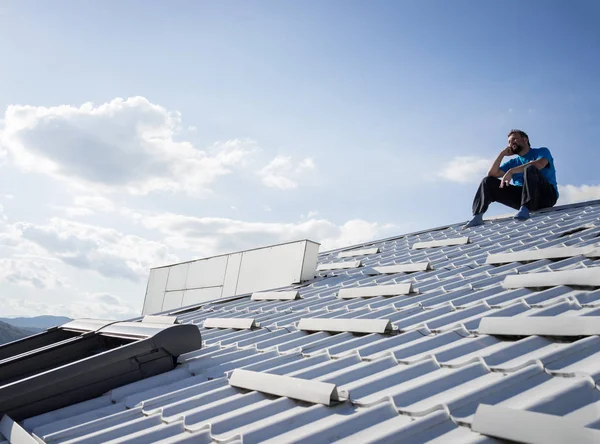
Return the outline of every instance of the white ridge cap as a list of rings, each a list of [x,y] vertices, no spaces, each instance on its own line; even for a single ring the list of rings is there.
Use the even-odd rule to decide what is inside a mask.
[[[562,444],[566,443],[589,444],[596,444],[600,442],[600,431],[581,426],[572,420],[559,416],[514,409],[505,407],[480,404],[474,416],[472,430],[481,434],[516,442],[535,444]]]
[[[451,246],[469,244],[469,237],[459,237],[457,238],[452,238],[436,240],[432,241],[420,242],[413,244],[412,249],[421,249],[437,247]]]
[[[551,316],[545,317],[539,316],[519,317],[483,317],[478,330],[478,334],[520,336],[530,336],[534,335],[545,336],[588,336],[600,334],[600,316]]]
[[[317,267],[317,271],[335,270],[340,269],[344,269],[357,268],[361,266],[361,260],[353,260],[355,261],[350,261],[333,263],[329,263],[321,264]]]
[[[298,330],[315,331],[338,332],[365,333],[384,333],[393,329],[390,319],[342,319],[320,318],[303,318],[298,322]]]
[[[589,268],[567,270],[537,273],[529,273],[506,276],[502,286],[507,289],[524,288],[541,288],[559,286],[563,285],[568,286],[600,287],[600,267],[593,267]]]
[[[208,318],[204,321],[203,328],[212,328],[235,329],[251,329],[257,327],[257,325],[254,318]]]
[[[345,251],[339,253],[338,256],[340,258],[352,257],[356,256],[367,255],[375,254],[379,253],[379,249],[378,247],[375,247],[371,248],[361,249]]]
[[[251,300],[294,300],[299,298],[299,292],[296,290],[292,290],[288,291],[279,291],[259,292],[252,293]]]
[[[367,286],[347,288],[343,288],[338,291],[338,296],[340,299],[361,298],[384,296],[406,295],[412,292],[412,283],[403,283],[399,284]]]
[[[419,263],[412,263],[400,264],[384,266],[376,266],[372,269],[382,274],[407,273],[422,271],[427,271],[431,269],[431,266],[429,262],[421,262]]]
[[[525,250],[514,252],[493,254],[487,255],[486,264],[502,264],[514,262],[527,262],[545,259],[560,259],[578,256],[593,257],[600,257],[600,249],[591,245],[586,247],[560,247],[546,248],[534,250]]]
[[[348,399],[348,392],[338,390],[335,384],[267,373],[258,372],[240,369],[235,369],[232,374],[229,380],[229,385],[235,387],[241,388],[304,401],[318,404],[331,405],[332,401],[344,401]]]

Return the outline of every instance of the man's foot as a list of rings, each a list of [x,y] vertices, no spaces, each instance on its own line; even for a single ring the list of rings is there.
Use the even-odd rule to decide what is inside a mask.
[[[529,209],[525,206],[521,206],[518,212],[515,214],[514,219],[521,220],[526,220],[530,218],[530,216]]]
[[[474,216],[473,217],[463,228],[469,228],[477,226],[482,225],[484,224],[483,220],[483,216],[482,214],[478,214]]]

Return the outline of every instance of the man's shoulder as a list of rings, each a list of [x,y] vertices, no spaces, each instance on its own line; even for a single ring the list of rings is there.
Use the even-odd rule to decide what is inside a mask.
[[[541,152],[550,152],[550,149],[546,147],[542,146],[542,147],[533,148],[533,146],[531,149],[532,151],[540,153]]]

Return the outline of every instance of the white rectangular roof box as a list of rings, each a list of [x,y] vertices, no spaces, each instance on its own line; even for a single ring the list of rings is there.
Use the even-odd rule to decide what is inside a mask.
[[[512,275],[506,276],[502,286],[507,289],[524,288],[541,288],[558,286],[562,285],[569,286],[600,287],[600,267],[593,267],[589,268],[537,273],[532,273]]]
[[[251,300],[294,300],[299,298],[299,292],[296,290],[292,290],[288,291],[282,291],[260,292],[256,292],[251,295]]]
[[[383,274],[408,273],[431,270],[430,262],[421,262],[419,263],[410,263],[393,265],[385,266],[377,266],[372,268],[377,272]]]
[[[343,288],[339,290],[338,295],[339,299],[361,298],[365,298],[381,296],[387,296],[404,295],[409,294],[412,290],[412,283],[402,283],[400,284],[384,285],[366,286],[350,288]]]
[[[318,318],[303,318],[298,322],[298,330],[313,331],[338,332],[365,333],[384,333],[393,329],[390,319],[340,319]]]
[[[309,240],[302,240],[274,245],[171,265],[151,269],[149,277],[142,311],[142,315],[168,312],[184,307],[239,295],[279,288],[303,282],[314,278],[318,257],[319,244]]]
[[[558,247],[533,250],[525,250],[516,252],[493,254],[487,255],[486,264],[502,264],[516,262],[527,262],[545,259],[560,259],[578,256],[595,257],[600,257],[600,248],[590,246],[585,247]]]
[[[361,266],[361,260],[353,260],[355,261],[350,261],[333,263],[329,263],[321,264],[317,267],[317,271],[335,270],[342,269],[347,269],[356,268]]]
[[[348,393],[344,391],[338,390],[335,384],[265,373],[239,369],[235,369],[229,379],[229,385],[235,387],[246,389],[299,400],[314,403],[329,405],[333,402],[340,401],[344,401],[348,399]]]
[[[254,318],[208,318],[204,321],[203,328],[239,329],[251,329],[257,327],[256,323]]]
[[[535,444],[562,444],[566,443],[589,444],[596,444],[600,442],[600,431],[581,426],[569,419],[558,416],[483,404],[480,403],[474,416],[472,430],[481,434],[510,441]]]
[[[469,237],[459,237],[457,238],[453,238],[437,240],[434,241],[420,242],[413,244],[412,249],[421,249],[437,247],[451,246],[467,244],[469,243]]]
[[[479,334],[497,335],[522,336],[540,335],[541,336],[583,336],[600,335],[600,316],[551,316],[553,317],[532,316],[528,317],[520,316],[514,317],[483,317],[478,330]]]
[[[372,248],[360,249],[340,252],[338,255],[339,258],[343,258],[350,257],[365,255],[375,254],[379,253],[379,249],[378,247],[374,247]]]

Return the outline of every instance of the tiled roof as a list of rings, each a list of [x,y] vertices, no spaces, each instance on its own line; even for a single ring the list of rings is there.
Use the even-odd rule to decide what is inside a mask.
[[[600,258],[581,255],[486,265],[487,255],[545,248],[599,246],[600,240],[600,201],[539,212],[525,223],[502,218],[466,231],[455,225],[344,249],[370,249],[360,256],[340,255],[340,250],[320,254],[319,264],[357,261],[352,268],[321,267],[313,281],[281,290],[298,290],[300,299],[276,300],[252,300],[250,295],[201,306],[178,314],[179,322],[197,324],[203,334],[203,349],[180,356],[177,369],[112,390],[100,397],[22,421],[25,429],[47,442],[210,443],[299,442],[451,442],[472,443],[501,442],[472,430],[474,416],[480,404],[496,406],[481,424],[494,415],[528,410],[539,425],[558,417],[569,419],[569,427],[582,428],[593,435],[600,429],[600,336],[586,333],[563,334],[563,329],[544,323],[547,335],[537,336],[526,328],[533,317],[557,318],[557,325],[577,325],[580,319],[591,317],[600,322],[600,288],[592,281],[568,280],[569,285],[543,286],[534,278],[535,286],[504,285],[505,277],[584,269],[600,271]],[[392,297],[371,289],[356,297],[338,298],[341,289],[412,283],[411,293]],[[494,335],[479,334],[480,321],[486,317],[511,318],[510,333]],[[430,263],[430,269],[408,273],[381,274],[373,268],[408,263]],[[203,328],[208,318],[240,318],[239,329]],[[330,402],[310,401],[313,389],[318,396],[332,387],[348,395]],[[257,381],[229,384],[234,369],[245,369],[244,379],[260,371]],[[343,329],[358,330],[382,327],[382,333],[354,333]],[[389,328],[360,321],[377,319],[390,321]],[[541,427],[526,433],[542,436],[546,431]],[[309,318],[314,321],[302,321],[308,328],[299,330],[299,321]],[[528,425],[514,424],[514,434]],[[267,374],[290,377],[270,380]],[[328,323],[329,318],[346,322]],[[307,393],[302,397],[303,382]]]

